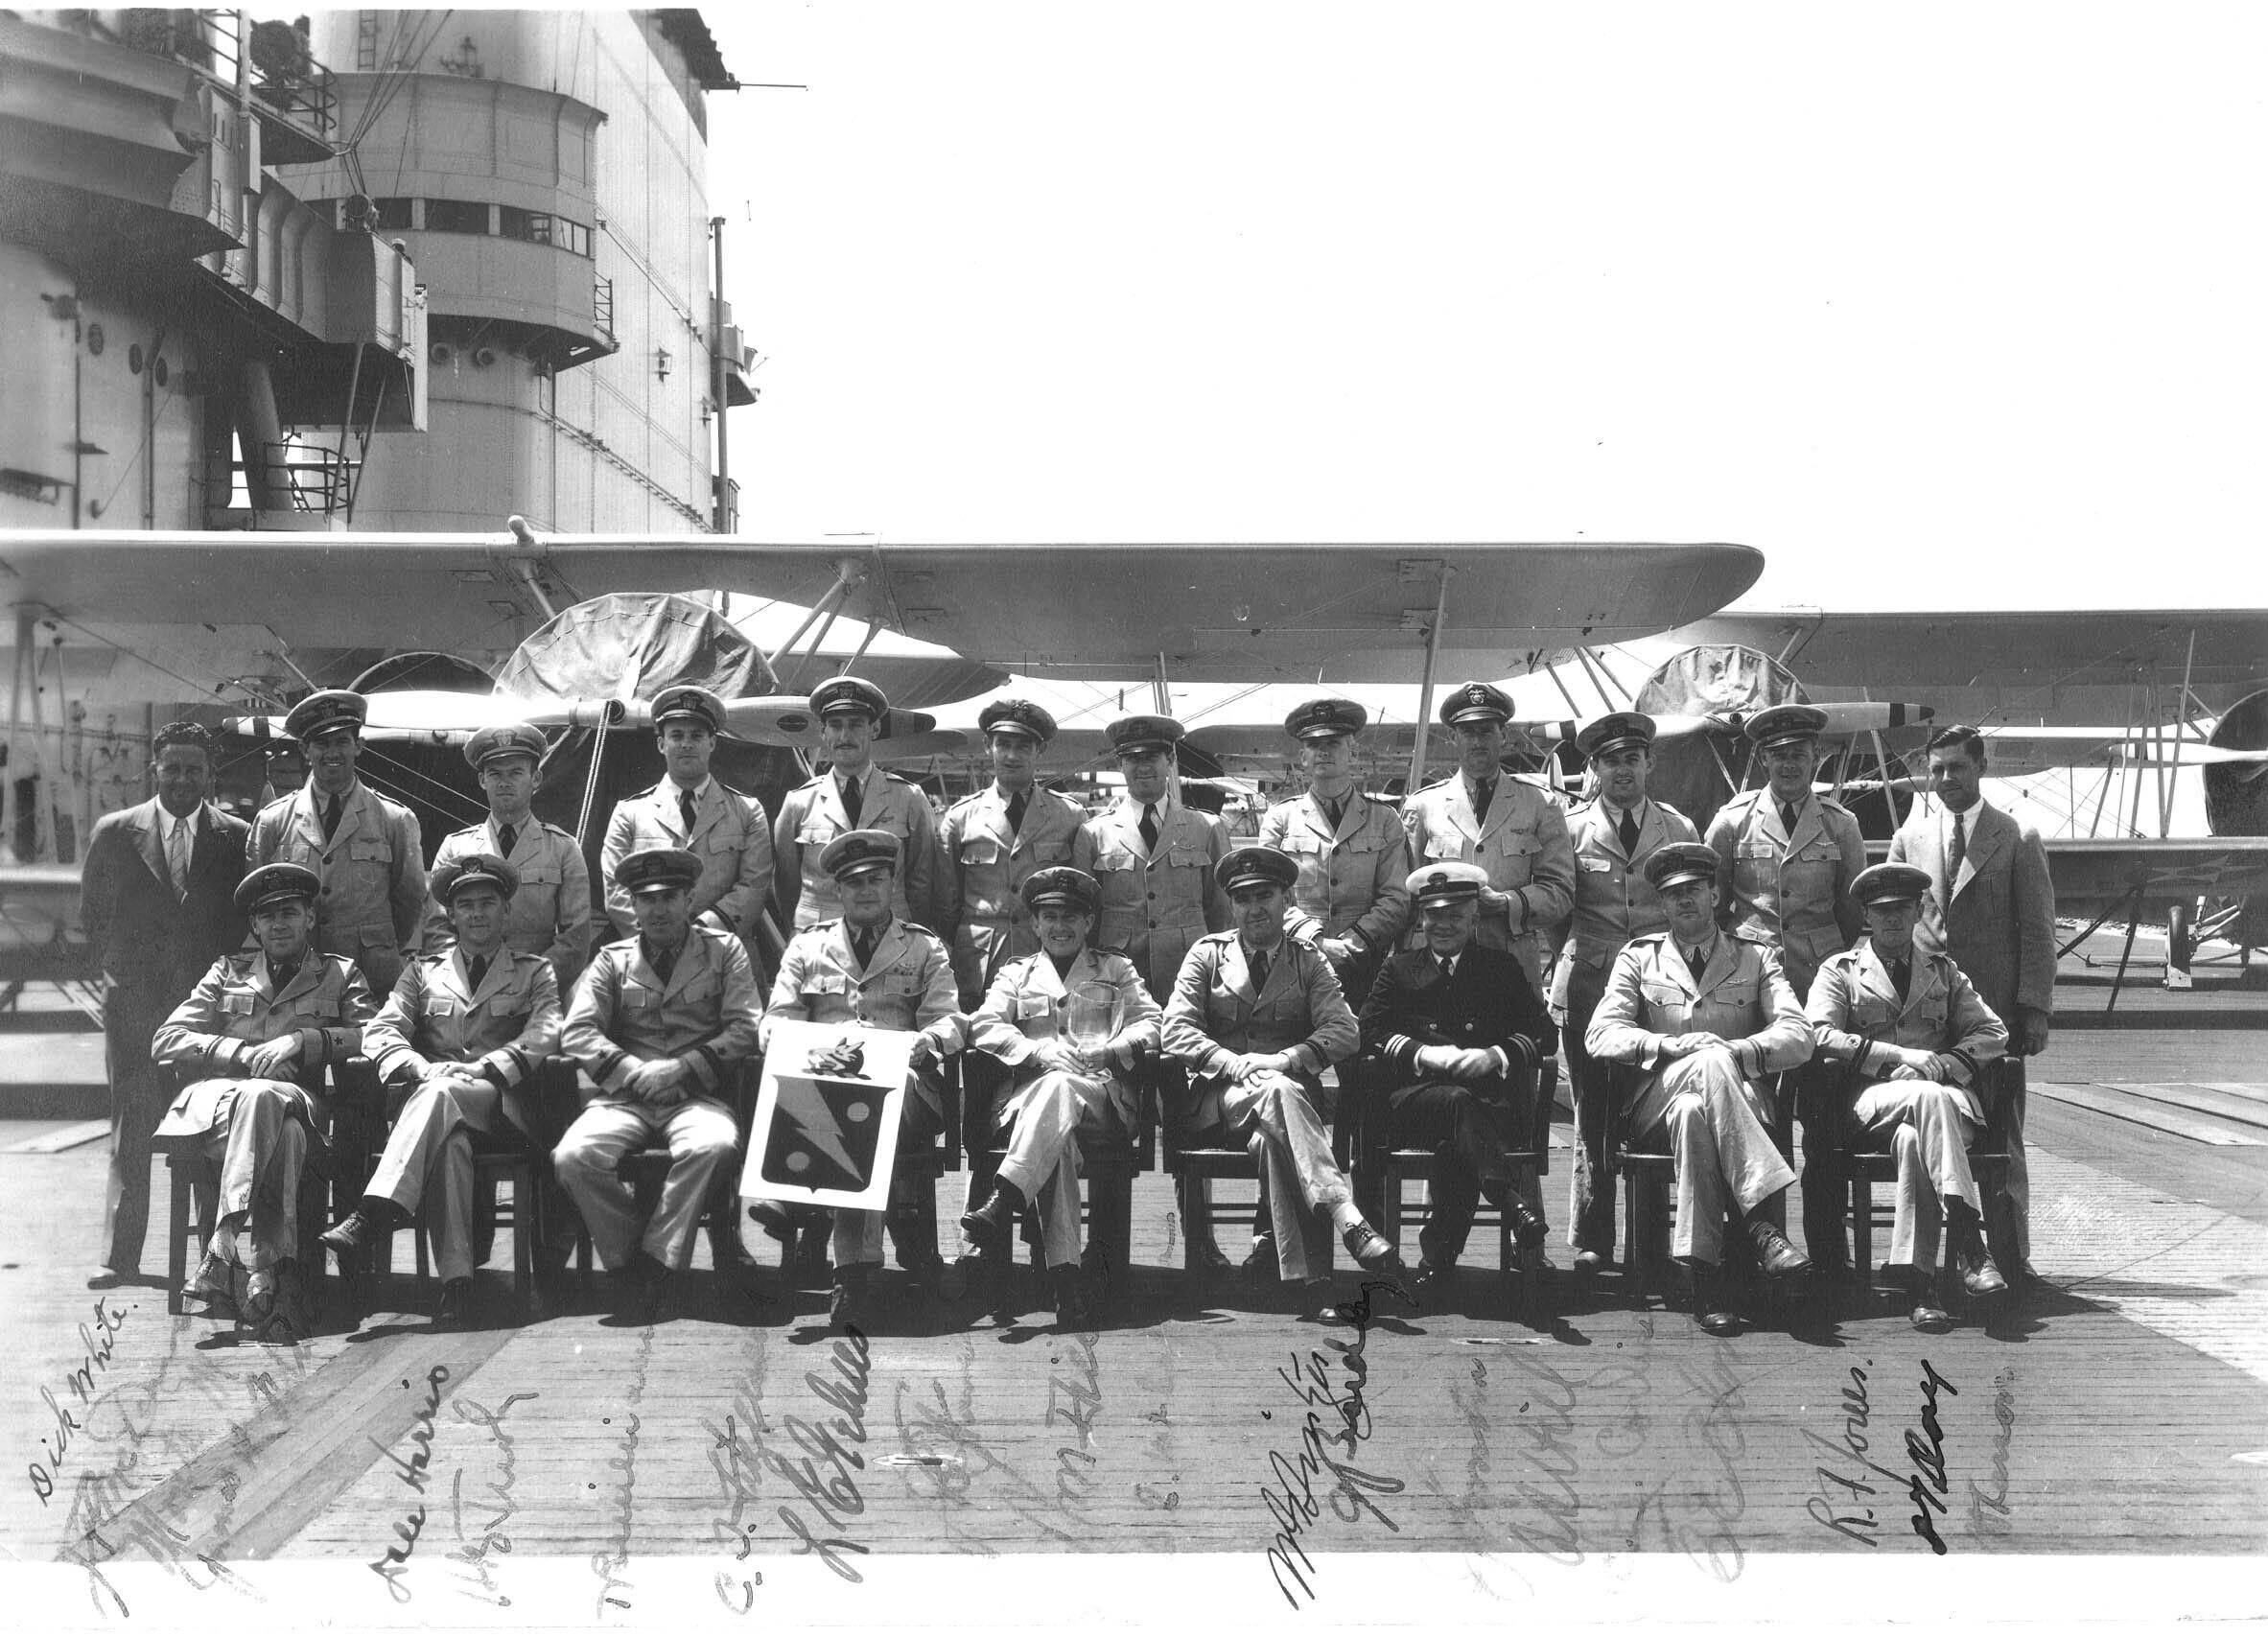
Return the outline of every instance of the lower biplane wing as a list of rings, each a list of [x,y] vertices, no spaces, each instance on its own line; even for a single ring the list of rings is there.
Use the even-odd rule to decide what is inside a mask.
[[[1762,553],[1738,545],[1223,543],[896,545],[841,541],[773,543],[732,537],[560,536],[541,540],[523,528],[510,535],[59,532],[0,534],[0,588],[22,618],[176,627],[256,621],[295,648],[432,647],[500,658],[557,609],[606,592],[713,589],[804,602],[1026,672],[1102,677],[1152,674],[1162,663],[1179,678],[1415,680],[1428,660],[1457,675],[1498,674],[1526,656],[1579,643],[1632,640],[1705,615],[1745,591],[1762,572]]]

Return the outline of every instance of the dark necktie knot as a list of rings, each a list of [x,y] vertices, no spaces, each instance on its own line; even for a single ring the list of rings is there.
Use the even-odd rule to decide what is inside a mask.
[[[1955,872],[1959,870],[1965,857],[1965,813],[1956,812],[1953,816],[1953,827],[1949,854],[1951,869]]]
[[[682,826],[686,835],[689,839],[695,826],[697,814],[697,806],[692,791],[680,788],[678,804]]]
[[[1145,849],[1154,849],[1159,833],[1156,804],[1146,804],[1139,827]]]
[[[680,951],[649,948],[647,952],[648,961],[659,979],[665,984],[668,982]]]
[[[1477,820],[1485,820],[1491,806],[1496,781],[1492,779],[1475,781],[1473,799],[1473,807]]]
[[[297,968],[295,964],[280,964],[270,961],[267,965],[272,990],[279,993],[287,986],[292,976],[296,974]]]
[[[1908,994],[1911,973],[1910,961],[1901,959],[1890,962],[1890,975],[1900,998],[1904,999]]]
[[[491,965],[491,958],[486,956],[472,957],[468,964],[468,978],[471,989],[477,992],[480,986]]]
[[[862,804],[862,794],[861,780],[854,778],[840,780],[838,785],[841,803],[848,820],[854,828],[859,823]]]
[[[876,937],[872,931],[862,929],[853,934],[852,947],[854,957],[862,971],[871,963],[876,947]]]
[[[507,824],[500,827],[499,833],[500,848],[503,856],[508,860],[515,848],[518,835],[517,826]]]
[[[1009,799],[1006,810],[1007,821],[1012,836],[1019,832],[1028,806],[1028,792],[1019,792]]]
[[[1256,995],[1264,987],[1271,970],[1271,960],[1268,950],[1254,948],[1249,963],[1251,986]]]
[[[1626,856],[1634,854],[1640,834],[1640,828],[1634,809],[1624,808],[1618,830],[1619,839]]]
[[[1336,834],[1342,823],[1345,804],[1344,798],[1336,800],[1327,800],[1322,805],[1328,828],[1331,833]]]
[[[1700,980],[1706,966],[1706,952],[1700,946],[1687,948],[1685,953],[1690,971],[1697,984]]]
[[[342,796],[335,794],[327,798],[321,817],[322,830],[326,841],[332,839],[341,820],[343,802]]]
[[[1796,826],[1799,812],[1798,804],[1783,802],[1779,807],[1779,811],[1785,830],[1791,836]]]

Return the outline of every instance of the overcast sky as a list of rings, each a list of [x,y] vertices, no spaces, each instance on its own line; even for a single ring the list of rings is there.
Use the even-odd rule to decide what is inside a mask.
[[[2260,604],[2267,260],[2262,232],[2264,12],[2259,7],[1005,5],[753,5],[705,12],[738,77],[809,85],[712,98],[712,208],[729,219],[728,294],[762,355],[760,406],[734,413],[733,463],[751,534],[877,530],[889,539],[1639,539],[1743,541],[1771,560],[1751,600],[1906,605]]]

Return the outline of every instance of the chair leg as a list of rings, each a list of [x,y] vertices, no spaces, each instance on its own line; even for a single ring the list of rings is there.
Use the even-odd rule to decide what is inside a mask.
[[[183,1294],[187,1272],[187,1244],[191,1219],[191,1204],[195,1185],[186,1167],[176,1156],[169,1156],[169,1287],[167,1310],[170,1316],[180,1316],[184,1310]]]
[[[1858,1165],[1853,1165],[1850,1183],[1854,1272],[1860,1290],[1872,1290],[1876,1270],[1873,1244],[1873,1212],[1871,1184]]]
[[[1402,1200],[1402,1176],[1392,1160],[1389,1159],[1382,1168],[1377,1221],[1380,1233],[1398,1252],[1401,1247],[1403,1222]]]
[[[510,1224],[514,1246],[514,1293],[516,1300],[525,1304],[532,1295],[533,1228],[538,1212],[535,1203],[534,1167],[532,1163],[523,1163],[511,1175],[512,1209]]]

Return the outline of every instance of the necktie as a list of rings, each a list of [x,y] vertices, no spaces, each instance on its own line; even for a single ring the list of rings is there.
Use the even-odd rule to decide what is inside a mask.
[[[856,827],[859,823],[862,802],[861,782],[855,778],[840,781],[839,788],[842,805],[850,825]]]
[[[678,803],[682,825],[686,837],[690,839],[695,825],[697,808],[692,791],[680,788]]]
[[[853,934],[852,940],[853,952],[862,972],[870,963],[875,950],[876,937],[870,930],[860,930]]]
[[[1344,806],[1344,799],[1324,802],[1323,806],[1328,828],[1335,836],[1342,823]]]
[[[1271,966],[1269,953],[1263,949],[1253,949],[1249,963],[1252,990],[1256,997],[1264,989]]]
[[[1477,781],[1474,787],[1473,806],[1476,821],[1485,823],[1492,799],[1495,780]]]
[[[1456,968],[1456,957],[1438,957],[1438,963],[1444,979],[1450,979],[1454,978]]]
[[[659,979],[666,985],[670,978],[679,951],[647,948],[647,961]]]
[[[478,956],[471,959],[468,965],[468,977],[471,991],[478,992],[491,964],[491,958],[486,956]]]
[[[1618,830],[1620,842],[1626,857],[1634,855],[1640,833],[1640,827],[1633,809],[1625,808]]]
[[[1028,808],[1028,792],[1020,792],[1010,799],[1007,805],[1007,821],[1012,836],[1019,833],[1024,816]]]
[[[1791,837],[1796,825],[1799,808],[1795,804],[1782,803],[1779,807],[1779,811],[1785,831]]]
[[[1689,947],[1685,952],[1688,966],[1695,984],[1700,984],[1706,964],[1706,953],[1701,947]]]
[[[321,819],[324,839],[329,842],[334,836],[342,816],[342,796],[333,795],[329,799]]]
[[[1953,830],[1948,854],[1948,875],[1949,884],[1957,877],[1965,857],[1965,813],[1956,812],[1953,816]]]
[[[189,820],[176,820],[173,823],[167,849],[169,866],[177,898],[185,900],[188,894],[190,854]]]
[[[1154,850],[1159,833],[1154,803],[1144,806],[1143,817],[1140,822],[1139,830],[1146,850]]]
[[[1890,962],[1890,973],[1898,994],[1902,1001],[1907,996],[1910,978],[1910,961],[1901,959]]]
[[[499,830],[499,841],[503,855],[508,860],[516,846],[517,834],[517,827],[512,825],[503,825]]]
[[[281,966],[271,961],[267,964],[272,992],[280,994],[297,971],[296,966]]]

